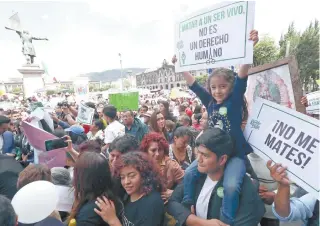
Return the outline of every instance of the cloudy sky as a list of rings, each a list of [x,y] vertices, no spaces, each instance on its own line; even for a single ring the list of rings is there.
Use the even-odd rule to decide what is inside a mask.
[[[120,67],[118,52],[122,54],[123,67],[141,67],[150,68],[159,67],[164,58],[170,59],[173,54],[174,38],[174,23],[177,18],[196,10],[212,5],[220,1],[204,0],[197,1],[193,0],[119,0],[115,1],[103,0],[50,2],[44,1],[0,1],[0,80],[9,77],[20,76],[16,69],[25,61],[21,52],[21,44],[18,36],[15,32],[4,29],[13,11],[18,12],[23,27],[28,30],[34,36],[47,37],[50,41],[34,41],[35,48],[37,53],[37,62],[43,61],[47,65],[49,73],[59,79],[66,79],[84,73],[116,68]],[[318,17],[319,1],[279,1],[263,0],[256,3],[256,10],[255,27],[261,34],[268,33],[278,41],[281,33],[285,32],[290,22],[294,20],[298,29],[304,29],[310,21]]]

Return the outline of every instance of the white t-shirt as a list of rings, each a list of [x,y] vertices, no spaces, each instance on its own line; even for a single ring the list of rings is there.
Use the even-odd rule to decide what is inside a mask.
[[[109,124],[105,130],[105,141],[104,139],[105,144],[110,144],[116,137],[120,136],[125,135],[125,126],[119,122],[117,121],[113,121],[113,122]]]
[[[212,192],[218,181],[212,181],[208,175],[203,186],[200,193],[196,203],[196,215],[201,218],[203,219],[207,219],[208,207],[210,199]]]
[[[4,135],[0,134],[0,153],[1,155],[3,151],[3,147],[4,141],[3,140],[3,136]]]

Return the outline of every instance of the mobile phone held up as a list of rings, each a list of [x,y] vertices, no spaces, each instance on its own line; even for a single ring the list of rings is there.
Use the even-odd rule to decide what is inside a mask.
[[[64,148],[68,146],[67,142],[64,142],[68,139],[66,138],[57,138],[59,139],[47,140],[45,142],[46,151],[49,151],[57,149]]]

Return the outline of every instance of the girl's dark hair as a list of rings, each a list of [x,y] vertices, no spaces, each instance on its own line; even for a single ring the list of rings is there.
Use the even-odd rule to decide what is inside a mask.
[[[108,161],[103,155],[93,152],[84,152],[80,154],[80,155],[75,164],[73,176],[73,183],[75,199],[69,218],[69,220],[74,219],[80,209],[85,203],[96,200],[97,197],[106,196],[108,199],[113,201],[116,207],[117,212],[118,214],[121,207],[118,199],[115,194],[112,181],[111,173]]]
[[[101,149],[102,143],[99,139],[95,140],[90,140],[86,141],[83,143],[79,145],[78,149],[79,153],[81,153],[87,151],[92,152],[101,153]]]
[[[169,106],[169,102],[167,101],[160,101],[160,104],[163,104],[165,109],[165,112],[162,113],[164,113],[163,117],[164,115],[165,120],[170,120],[175,122],[176,120],[172,113],[170,111]]]
[[[121,156],[117,159],[114,165],[113,170],[113,175],[118,178],[120,177],[120,173],[121,169],[127,166],[131,166],[135,168],[140,174],[142,180],[140,189],[142,193],[148,194],[153,191],[163,192],[165,189],[164,182],[161,177],[159,169],[153,159],[150,158],[146,153],[140,152],[129,152]]]
[[[193,136],[189,128],[185,126],[181,126],[177,128],[174,132],[174,137],[180,138],[179,137],[189,136],[191,139]]]
[[[197,114],[201,113],[202,109],[201,105],[196,105],[194,109],[193,114]]]
[[[101,121],[103,120],[95,120],[94,123],[95,126],[99,128],[99,130],[104,130],[105,128],[105,126],[103,122]]]
[[[129,134],[126,134],[122,136],[119,136],[113,140],[114,141],[110,144],[109,151],[110,152],[114,151],[112,150],[116,150],[118,151],[122,154],[124,154],[130,151],[135,151],[139,149],[139,147],[137,139],[133,136]]]
[[[212,77],[217,76],[222,76],[227,82],[231,84],[232,89],[230,90],[233,90],[233,88],[237,74],[233,71],[229,69],[225,68],[217,68],[213,70],[211,74],[208,78],[207,83],[207,87],[208,91],[210,94],[212,96],[210,84]],[[243,100],[244,102],[242,112],[242,121],[246,121],[248,118],[248,109],[247,102],[245,96],[243,96]]]
[[[153,131],[154,132],[158,132],[158,133],[160,132],[166,133],[165,125],[164,127],[161,132],[160,129],[158,128],[157,119],[157,115],[159,114],[163,114],[159,111],[154,111],[151,116],[150,119],[150,124]]]

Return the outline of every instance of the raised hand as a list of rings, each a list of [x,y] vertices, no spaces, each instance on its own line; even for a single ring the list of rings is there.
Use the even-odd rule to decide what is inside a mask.
[[[258,43],[259,39],[258,32],[257,30],[252,30],[250,33],[249,41],[250,40],[254,42],[253,44],[254,46]]]
[[[267,163],[267,166],[270,171],[270,176],[276,181],[282,185],[290,185],[290,181],[287,176],[287,172],[286,171],[287,167],[284,167],[280,164],[279,163],[275,164],[272,166],[272,162],[270,159]]]

